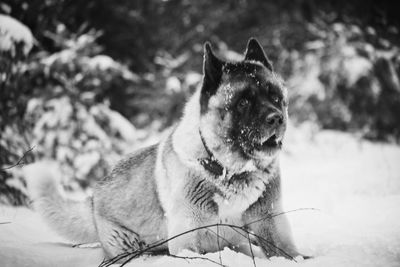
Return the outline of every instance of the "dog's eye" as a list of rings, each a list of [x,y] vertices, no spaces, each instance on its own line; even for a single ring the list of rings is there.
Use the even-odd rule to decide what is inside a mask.
[[[239,108],[244,108],[248,106],[249,105],[249,101],[248,100],[243,98],[242,100],[241,98],[238,104]]]
[[[273,102],[277,104],[281,102],[281,99],[278,95],[274,94],[270,96],[270,97],[272,101]]]

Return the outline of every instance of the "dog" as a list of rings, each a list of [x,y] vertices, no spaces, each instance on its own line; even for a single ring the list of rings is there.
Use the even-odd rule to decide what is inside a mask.
[[[287,91],[282,80],[274,71],[271,63],[258,41],[252,37],[248,42],[243,61],[229,62],[216,57],[209,42],[204,44],[203,80],[201,85],[187,103],[181,120],[159,143],[142,149],[127,156],[118,163],[109,175],[99,180],[93,191],[93,195],[82,202],[72,201],[61,196],[52,173],[43,174],[37,183],[33,206],[57,232],[75,242],[100,242],[107,257],[112,258],[127,252],[146,249],[154,253],[166,251],[174,255],[185,248],[199,253],[215,252],[227,247],[246,254],[261,257],[281,256],[292,258],[300,255],[293,242],[290,226],[282,208],[279,156],[285,132],[288,115]]]

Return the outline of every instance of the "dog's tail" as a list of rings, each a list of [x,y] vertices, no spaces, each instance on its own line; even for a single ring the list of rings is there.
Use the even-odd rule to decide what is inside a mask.
[[[98,241],[98,237],[93,217],[93,209],[92,198],[90,197],[83,201],[77,201],[64,198],[59,189],[60,185],[57,181],[60,175],[59,167],[55,162],[47,161],[37,162],[39,163],[30,164],[23,168],[24,173],[27,183],[28,191],[31,198],[34,209],[40,214],[52,229],[69,240],[80,243],[90,242],[94,242]]]

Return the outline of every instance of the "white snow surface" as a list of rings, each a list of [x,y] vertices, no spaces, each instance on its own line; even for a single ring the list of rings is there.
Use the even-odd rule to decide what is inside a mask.
[[[256,259],[256,266],[400,266],[400,146],[369,142],[344,133],[329,131],[312,133],[302,130],[291,130],[286,141],[286,148],[282,154],[281,163],[283,179],[283,188],[284,204],[287,211],[303,208],[314,208],[318,210],[302,210],[288,213],[297,245],[302,253],[313,256],[310,260],[298,259],[298,263],[279,257],[268,259]],[[0,222],[10,222],[5,224],[0,224],[0,266],[98,266],[104,257],[100,248],[73,248],[69,243],[50,231],[37,214],[25,208],[12,208],[2,206],[0,210]],[[216,264],[203,260],[187,260],[163,256],[144,256],[131,262],[126,266],[217,266]],[[226,248],[222,252],[199,255],[189,251],[183,251],[178,256],[207,257],[219,263],[219,255],[223,264],[229,266],[254,266],[251,258]]]

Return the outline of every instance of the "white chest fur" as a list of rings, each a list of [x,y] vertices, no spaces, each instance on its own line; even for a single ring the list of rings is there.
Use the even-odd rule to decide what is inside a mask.
[[[231,218],[239,218],[243,213],[246,210],[256,201],[258,200],[262,193],[265,189],[265,185],[262,181],[258,180],[252,182],[252,184],[236,193],[228,193],[224,196],[219,194],[215,194],[214,199],[218,206],[218,215],[221,220],[228,220]]]

